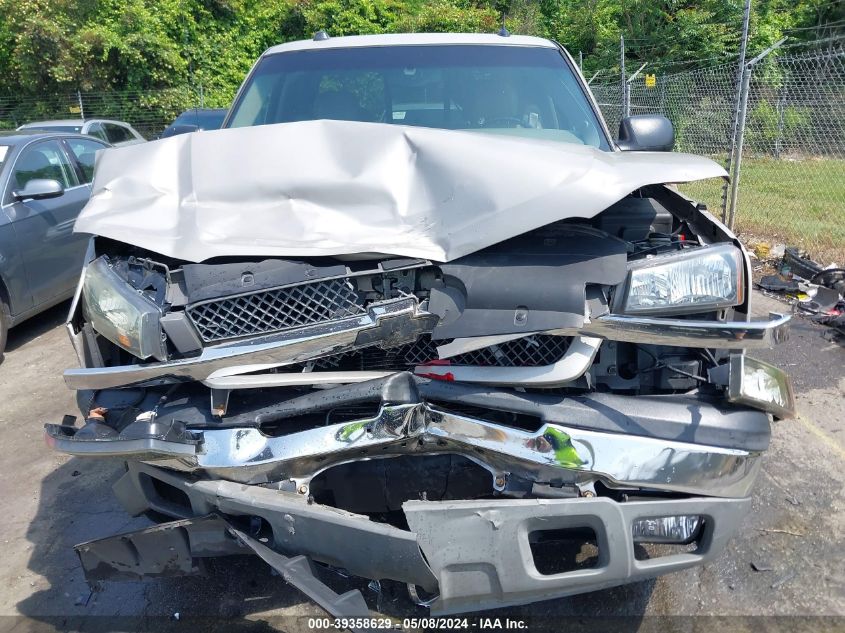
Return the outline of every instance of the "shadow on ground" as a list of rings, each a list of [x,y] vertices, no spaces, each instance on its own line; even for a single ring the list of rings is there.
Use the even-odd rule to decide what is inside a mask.
[[[23,322],[9,330],[6,348],[6,354],[15,351],[65,322],[68,314],[70,302],[65,301]]]

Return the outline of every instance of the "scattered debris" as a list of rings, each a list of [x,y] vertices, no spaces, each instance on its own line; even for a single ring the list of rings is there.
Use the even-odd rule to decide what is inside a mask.
[[[779,249],[769,248],[767,243],[758,243],[754,250],[756,257],[765,263],[755,267],[756,272],[774,270],[778,274],[764,274],[755,284],[766,294],[775,295],[792,303],[798,313],[815,322],[836,329],[839,334],[845,335],[845,268],[841,268],[834,262],[825,267],[812,260],[807,254],[795,247],[786,247],[781,254]]]
[[[760,281],[756,284],[761,288],[773,292],[782,292],[795,291],[799,290],[799,285],[797,281],[793,279],[786,279],[778,275],[767,275],[762,277]]]
[[[760,260],[764,260],[770,257],[771,246],[765,242],[760,242],[754,246],[753,251],[754,255]]]
[[[773,582],[770,586],[772,589],[776,589],[780,587],[797,576],[796,572],[792,572],[788,574]]]
[[[81,473],[80,471],[76,470],[74,470],[71,474],[72,477],[76,477],[80,475]]]
[[[803,537],[807,535],[803,533],[793,532],[788,530],[778,529],[772,529],[758,528],[758,531],[762,532],[771,533],[775,533],[786,534],[799,537]]]
[[[773,569],[772,565],[766,561],[753,561],[750,563],[753,570],[757,572],[763,572],[772,571]]]

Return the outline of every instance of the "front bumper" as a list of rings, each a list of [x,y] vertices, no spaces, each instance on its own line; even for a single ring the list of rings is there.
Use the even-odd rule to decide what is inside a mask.
[[[406,455],[454,454],[466,457],[489,471],[498,492],[525,486],[526,482],[556,486],[581,487],[597,480],[614,489],[644,488],[708,496],[741,497],[749,494],[769,440],[769,417],[763,412],[721,405],[693,396],[630,397],[599,394],[565,398],[423,380],[406,373],[379,380],[326,390],[226,418],[226,427],[199,416],[199,410],[181,402],[159,410],[156,418],[142,417],[121,431],[99,435],[63,425],[46,425],[46,441],[55,449],[74,455],[114,456],[152,461],[175,470],[247,484],[285,482],[293,489],[306,490],[313,478],[330,467],[358,460]],[[378,411],[374,416],[269,436],[260,427],[269,423],[284,424],[309,411],[367,402]],[[536,420],[536,431],[514,428],[455,411],[460,407],[478,407],[527,415]]]
[[[76,455],[119,456],[128,460],[128,471],[115,485],[115,493],[132,515],[151,510],[181,521],[77,547],[90,581],[195,572],[197,558],[254,552],[332,613],[345,598],[327,592],[306,573],[308,560],[318,561],[366,578],[395,580],[440,596],[429,606],[436,616],[526,603],[601,589],[705,563],[718,555],[750,506],[749,495],[769,441],[769,416],[764,412],[692,395],[634,397],[598,393],[567,397],[423,379],[402,372],[379,380],[321,390],[246,411],[232,411],[221,422],[207,408],[207,394],[179,397],[163,405],[155,389],[138,405],[145,413],[120,431],[86,432],[67,425],[46,425],[47,442],[58,450]],[[311,481],[329,468],[363,460],[437,454],[462,455],[489,472],[489,498],[457,501],[405,501],[401,506],[408,530],[313,501]],[[635,519],[694,514],[704,519],[694,550],[639,561],[632,526]],[[531,533],[590,529],[598,551],[594,566],[543,574],[530,544]],[[376,404],[375,416],[292,431],[298,416],[337,406]],[[531,416],[538,422],[535,431],[496,423],[465,412],[473,408]],[[265,545],[244,535],[245,524],[270,527]],[[275,424],[282,434],[263,433],[266,424]],[[201,518],[211,514],[221,516],[210,523]]]
[[[195,518],[197,529],[183,521],[76,546],[90,581],[132,579],[146,575],[173,575],[197,572],[196,557],[246,553],[215,523],[212,529],[202,529],[205,514],[220,513],[232,521],[258,516],[270,529],[269,541],[273,550],[305,556],[367,578],[396,580],[439,594],[430,606],[432,614],[441,615],[515,605],[602,589],[705,563],[719,555],[751,505],[751,499],[694,498],[620,503],[607,498],[455,501],[449,502],[409,501],[402,506],[410,531],[371,521],[366,517],[307,502],[303,495],[222,481],[194,480],[190,476],[139,463],[131,463],[127,473],[115,486],[115,491],[129,511],[136,514],[151,509],[177,518]],[[702,515],[705,523],[694,550],[645,560],[638,560],[631,525],[638,518],[689,514]],[[539,572],[528,539],[533,532],[586,528],[594,533],[598,553],[593,567],[549,574]],[[180,490],[187,502],[179,508],[158,494],[162,485]],[[174,542],[168,525],[181,534]]]

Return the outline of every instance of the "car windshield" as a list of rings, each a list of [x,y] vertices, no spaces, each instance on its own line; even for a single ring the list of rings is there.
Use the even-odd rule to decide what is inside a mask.
[[[278,53],[262,58],[234,106],[228,128],[318,119],[335,119],[478,131],[584,144],[608,150],[608,142],[581,86],[562,54],[555,48],[496,45],[420,45],[326,49]]]

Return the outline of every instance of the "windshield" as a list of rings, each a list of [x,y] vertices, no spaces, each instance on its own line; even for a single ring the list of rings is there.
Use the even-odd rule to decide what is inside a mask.
[[[484,45],[432,45],[325,49],[279,53],[263,58],[253,73],[232,110],[228,128],[318,119],[330,119],[377,122],[448,129],[472,130],[584,144],[608,150],[608,142],[577,78],[558,50],[552,48]]]

